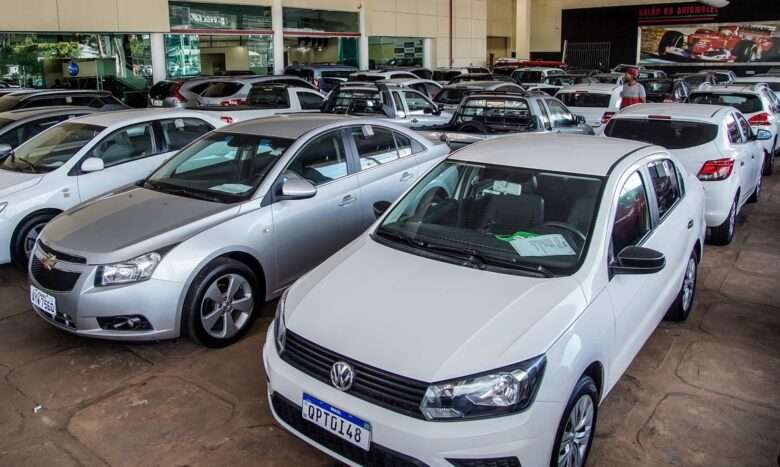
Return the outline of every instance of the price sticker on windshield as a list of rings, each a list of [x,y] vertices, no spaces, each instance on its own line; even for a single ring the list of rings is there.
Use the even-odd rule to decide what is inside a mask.
[[[374,136],[374,132],[372,126],[368,125],[364,125],[360,128],[362,128],[362,132],[363,136],[367,138],[370,137]]]
[[[558,256],[567,256],[576,255],[576,253],[562,235],[558,234],[552,234],[548,235],[541,235],[533,237],[524,238],[520,237],[509,242],[519,255],[525,257]]]

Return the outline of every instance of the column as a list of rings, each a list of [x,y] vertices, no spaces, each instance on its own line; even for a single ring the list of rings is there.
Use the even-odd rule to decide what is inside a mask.
[[[516,57],[521,60],[525,60],[530,59],[531,25],[531,0],[516,0],[515,45]]]
[[[274,74],[279,75],[284,73],[284,45],[283,22],[283,13],[282,0],[272,0],[272,20],[273,42],[273,50]]]
[[[429,38],[423,38],[423,67],[430,69],[434,69],[433,62],[433,39]]]
[[[167,78],[165,47],[164,33],[150,33],[150,39],[152,70],[153,82],[156,83]]]
[[[359,68],[362,70],[369,70],[369,44],[366,29],[366,17],[367,1],[362,0],[359,9],[359,30],[360,34],[359,43]]]

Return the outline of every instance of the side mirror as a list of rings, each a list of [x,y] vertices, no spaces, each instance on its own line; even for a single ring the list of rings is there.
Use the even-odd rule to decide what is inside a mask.
[[[0,144],[0,160],[2,160],[9,156],[12,153],[13,149],[10,145],[6,144]]]
[[[769,140],[773,137],[770,131],[763,129],[758,129],[755,134],[755,139],[761,141]],[[1,148],[0,151],[1,153]]]
[[[618,253],[615,263],[610,266],[610,271],[614,274],[652,274],[661,271],[665,266],[666,261],[664,255],[660,252],[645,247],[629,246]]]
[[[382,216],[387,209],[391,206],[391,203],[387,201],[378,201],[373,204],[373,210],[374,214],[377,219]]]
[[[575,120],[577,124],[578,125],[582,125],[586,124],[586,118],[582,115],[575,115]]]
[[[315,186],[307,180],[298,178],[286,180],[282,186],[281,193],[283,199],[292,199],[290,200],[312,198],[317,194],[317,190]]]
[[[83,161],[81,167],[81,171],[87,173],[101,171],[105,168],[103,159],[98,158],[94,157],[90,157]]]

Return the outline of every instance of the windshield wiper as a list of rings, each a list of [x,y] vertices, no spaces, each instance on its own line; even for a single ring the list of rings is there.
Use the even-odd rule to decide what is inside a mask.
[[[181,195],[185,197],[189,197],[214,202],[222,202],[221,198],[215,195],[211,195],[201,191],[159,182],[148,180],[143,185],[148,185],[153,189],[166,193],[176,195]]]
[[[432,250],[449,253],[454,253],[469,264],[479,269],[486,269],[487,265],[503,267],[521,270],[537,274],[549,278],[556,276],[551,270],[540,264],[532,265],[515,260],[487,254],[472,248],[458,247],[435,243],[427,242],[422,242],[421,247]]]
[[[407,244],[413,247],[420,248],[424,247],[424,242],[415,239],[399,232],[395,232],[387,229],[379,228],[375,231],[375,235],[379,235],[393,240],[402,242]]]

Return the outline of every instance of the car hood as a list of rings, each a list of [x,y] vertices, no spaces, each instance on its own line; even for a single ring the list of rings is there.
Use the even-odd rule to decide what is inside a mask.
[[[422,257],[379,244],[367,236],[362,236],[299,281],[290,291],[285,308],[287,329],[324,347],[358,361],[397,374],[427,382],[446,380],[497,368],[522,361],[544,353],[585,308],[585,298],[578,282],[571,277],[539,278],[487,272]]]
[[[40,182],[43,177],[43,174],[32,174],[12,171],[0,169],[0,202],[4,201],[7,196],[34,186]]]
[[[132,187],[81,205],[62,214],[50,222],[41,234],[41,240],[55,250],[87,258],[88,264],[101,264],[127,260],[180,242],[210,227],[225,221],[238,213],[240,207],[172,195],[138,187]]]

